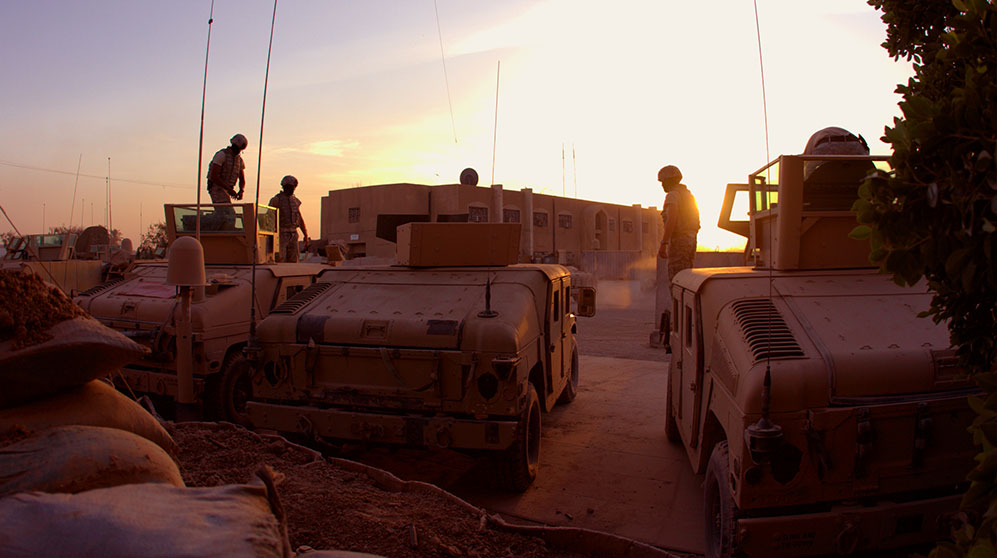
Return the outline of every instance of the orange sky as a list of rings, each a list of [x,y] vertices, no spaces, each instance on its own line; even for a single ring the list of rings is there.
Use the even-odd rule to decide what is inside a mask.
[[[203,164],[238,131],[248,136],[247,177],[254,192],[259,173],[262,202],[277,192],[281,175],[296,174],[310,230],[318,233],[319,198],[332,189],[390,182],[454,183],[463,167],[476,167],[484,185],[492,176],[507,188],[575,196],[601,201],[661,207],[662,194],[654,176],[662,164],[678,164],[699,201],[704,224],[699,244],[711,248],[735,247],[740,239],[714,227],[725,183],[742,181],[767,161],[754,13],[750,2],[726,0],[710,4],[638,1],[608,3],[564,0],[492,2],[466,0],[335,2],[303,0],[278,4],[260,168],[257,172],[262,94],[272,2],[215,0],[208,71]],[[162,219],[162,203],[195,201],[197,177],[197,149],[209,1],[166,3],[37,1],[0,4],[0,45],[8,55],[0,63],[4,133],[0,140],[0,202],[23,233],[70,222],[87,224],[103,222],[109,158],[113,225],[137,240],[140,228]],[[898,112],[894,87],[910,75],[910,64],[892,61],[880,46],[886,32],[877,12],[860,0],[813,2],[758,0],[768,102],[770,154],[799,153],[812,132],[833,124],[864,135],[875,153],[889,153],[877,139]],[[501,60],[496,130],[496,66]]]

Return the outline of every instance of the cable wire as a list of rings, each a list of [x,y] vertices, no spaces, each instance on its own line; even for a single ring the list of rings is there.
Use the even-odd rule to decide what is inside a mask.
[[[456,131],[454,114],[448,78],[445,60],[441,29],[438,10],[437,1],[434,0],[434,7],[441,53],[441,57],[444,75],[452,126],[454,139],[454,143],[458,145],[458,140]]]

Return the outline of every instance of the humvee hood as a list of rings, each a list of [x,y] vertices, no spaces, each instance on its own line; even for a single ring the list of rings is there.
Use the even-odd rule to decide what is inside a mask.
[[[917,314],[929,308],[931,295],[922,288],[899,287],[884,276],[869,275],[839,276],[833,278],[809,277],[781,277],[774,280],[774,285],[808,333],[829,369],[831,398],[882,396],[923,393],[939,390],[941,382],[952,379],[937,377],[938,360],[949,348],[948,331],[944,324],[935,324],[930,318],[918,318]]]

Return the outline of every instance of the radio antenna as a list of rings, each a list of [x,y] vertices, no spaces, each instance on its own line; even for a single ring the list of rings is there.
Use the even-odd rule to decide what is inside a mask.
[[[263,146],[266,98],[273,39],[277,6],[277,0],[274,1],[264,84],[259,141],[255,202],[252,208],[253,214],[251,218],[254,238],[251,271],[251,293],[250,316],[248,348],[255,350],[257,354],[252,356],[258,356],[258,340],[256,338],[256,293],[255,289],[256,267],[258,256],[258,210],[260,190],[260,177]],[[247,217],[244,212],[243,219],[244,226],[247,226]]]
[[[213,10],[214,0],[212,0],[209,13],[207,40],[202,90],[202,103],[200,117],[200,127],[198,147],[197,186],[197,193],[196,191],[197,202],[195,223],[195,238],[200,242],[201,202],[201,182],[203,151],[204,116],[205,110],[206,86],[208,63],[208,57],[210,49],[211,26],[213,22]]]
[[[500,63],[498,60],[496,82],[496,92],[495,115],[493,139],[493,158],[492,162],[491,185],[495,185],[495,157],[497,146],[497,125],[498,115],[499,93]]]
[[[443,45],[442,34],[439,17],[437,1],[434,0],[434,7],[441,53],[441,58],[444,76],[452,125],[455,146],[458,144],[458,140],[456,131],[454,114],[445,61],[445,57]]]

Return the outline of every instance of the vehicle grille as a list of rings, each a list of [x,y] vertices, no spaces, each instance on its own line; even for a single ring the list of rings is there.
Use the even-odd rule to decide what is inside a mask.
[[[771,301],[767,299],[736,300],[732,305],[734,316],[754,357],[756,362],[767,358],[804,357],[803,350],[795,339],[788,326]]]
[[[313,300],[330,287],[333,283],[325,282],[314,283],[293,296],[272,310],[270,314],[292,314],[296,312]]]

